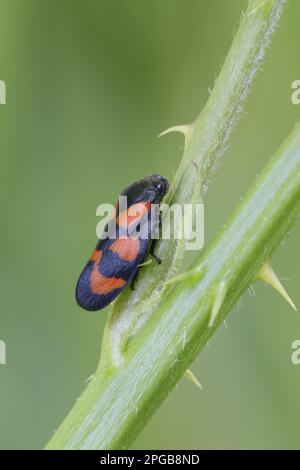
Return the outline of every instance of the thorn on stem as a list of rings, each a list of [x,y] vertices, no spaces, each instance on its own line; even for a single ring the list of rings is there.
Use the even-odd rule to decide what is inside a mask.
[[[208,324],[209,328],[213,326],[215,322],[220,310],[226,295],[226,285],[225,281],[222,280],[218,286],[211,313],[210,319]]]
[[[193,373],[190,369],[187,369],[184,374],[185,377],[189,380],[201,390],[203,390],[203,388],[201,384]]]
[[[296,312],[298,310],[297,309],[295,305],[289,296],[287,292],[276,275],[269,263],[264,263],[260,269],[259,270],[255,278],[255,280],[261,280],[265,282],[275,289],[289,304]]]
[[[161,137],[169,133],[174,132],[181,132],[185,137],[186,138],[189,136],[193,129],[193,124],[188,124],[184,125],[179,125],[173,126],[167,129],[158,135]]]
[[[141,267],[146,266],[151,264],[153,260],[152,259],[152,258],[148,260],[139,264],[138,267]]]
[[[203,271],[190,270],[183,273],[177,275],[169,279],[165,282],[165,285],[169,285],[187,280],[200,280],[204,273],[203,272]]]

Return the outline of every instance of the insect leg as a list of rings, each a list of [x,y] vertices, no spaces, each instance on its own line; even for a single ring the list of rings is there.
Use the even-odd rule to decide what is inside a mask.
[[[162,261],[161,258],[154,253],[155,248],[157,240],[158,239],[153,239],[150,246],[149,254],[156,260],[158,264],[161,264]]]
[[[135,290],[135,284],[137,281],[139,273],[139,269],[141,268],[138,268],[134,274],[133,278],[132,278],[130,286],[131,290]]]

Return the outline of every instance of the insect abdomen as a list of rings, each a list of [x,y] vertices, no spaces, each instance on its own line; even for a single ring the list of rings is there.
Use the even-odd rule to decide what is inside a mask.
[[[102,243],[102,249],[95,249],[90,259],[86,265],[79,278],[76,289],[76,299],[78,304],[83,308],[90,311],[98,310],[105,307],[110,303],[122,292],[133,277],[147,250],[148,240],[132,239],[118,239],[114,240],[108,240],[108,243]]]

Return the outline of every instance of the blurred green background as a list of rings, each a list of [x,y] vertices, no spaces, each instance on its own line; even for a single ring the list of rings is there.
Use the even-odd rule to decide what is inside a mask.
[[[0,338],[7,344],[7,365],[0,365],[0,445],[2,449],[43,447],[84,388],[84,381],[95,369],[99,357],[101,337],[107,311],[90,314],[77,307],[74,300],[74,289],[77,277],[95,244],[96,206],[102,202],[115,202],[120,190],[137,179],[156,171],[172,179],[182,151],[182,137],[177,135],[157,139],[158,133],[171,125],[192,121],[202,108],[230,45],[246,1],[240,0],[52,0],[0,0],[0,77],[7,85],[7,104],[0,107],[1,153],[1,313]],[[191,367],[205,388],[202,393],[188,381],[182,379],[135,443],[134,448],[158,449],[223,448],[300,448],[300,366],[291,365],[291,342],[300,338],[300,318],[270,287],[256,284],[254,297],[247,292],[227,320],[228,328],[222,327]],[[230,147],[205,198],[205,237],[209,239],[299,118],[300,107],[291,104],[291,82],[299,78],[300,0],[291,0],[246,105],[246,112],[234,132]],[[274,265],[293,299],[300,306],[299,224],[276,254]]]

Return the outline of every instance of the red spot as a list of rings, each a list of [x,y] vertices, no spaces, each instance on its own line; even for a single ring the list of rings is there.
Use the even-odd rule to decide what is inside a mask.
[[[127,238],[123,239],[118,239],[114,242],[112,244],[109,249],[113,252],[117,254],[123,260],[130,262],[135,260],[139,252],[140,247],[140,243],[139,239],[129,237]]]
[[[121,213],[120,213],[118,218],[117,219],[117,224],[126,229],[130,228],[134,223],[139,221],[145,214],[147,214],[151,206],[151,202],[140,202],[130,206],[130,207]]]
[[[102,251],[100,250],[94,250],[90,258],[90,261],[97,262],[99,263],[100,260],[102,255]]]
[[[123,278],[108,277],[104,276],[100,273],[98,268],[101,258],[103,254],[102,250],[95,250],[92,255],[90,259],[95,262],[91,273],[90,282],[90,289],[93,294],[104,295],[109,293],[115,289],[120,288],[125,286],[126,282]]]

